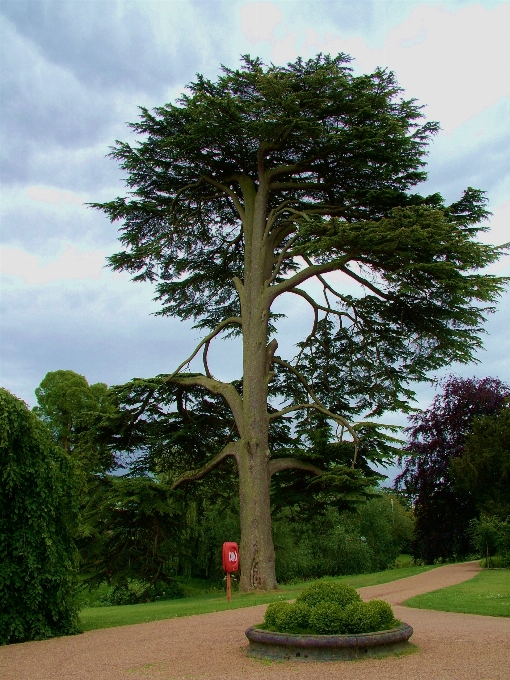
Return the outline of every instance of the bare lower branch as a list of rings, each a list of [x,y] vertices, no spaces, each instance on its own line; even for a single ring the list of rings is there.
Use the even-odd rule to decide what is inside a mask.
[[[302,404],[297,407],[287,407],[289,410],[282,410],[269,416],[273,419],[291,411],[308,408],[312,408],[322,413],[346,428],[352,437],[355,449],[352,467],[354,467],[356,462],[359,445],[359,439],[354,428],[350,424],[344,417],[333,413],[328,409],[324,405],[317,397],[305,378],[295,367],[278,357],[274,356],[273,362],[283,367],[292,372],[303,386],[313,401],[313,404]]]
[[[245,300],[244,291],[244,286],[241,280],[237,277],[233,277],[233,280],[234,286],[238,295],[241,307],[242,308]]]
[[[363,277],[357,274],[348,268],[344,266],[338,268],[359,283],[365,286],[377,295],[381,297],[386,300],[390,300],[393,298],[382,291],[369,281]]]
[[[213,338],[225,327],[232,324],[242,325],[242,317],[231,317],[221,322],[200,342],[188,359],[182,362],[179,366],[166,380],[171,381],[181,370],[184,366],[190,363],[204,345],[208,345]]]
[[[311,340],[315,337],[318,328],[319,318],[319,310],[312,305],[314,313],[314,320],[312,328],[309,334],[306,338],[296,358],[296,366],[298,365],[301,357],[305,349],[309,344]]]
[[[226,383],[208,376],[200,374],[178,374],[165,379],[166,381],[185,386],[199,386],[203,387],[213,394],[219,394],[224,398],[231,410],[239,432],[241,432],[242,424],[242,399],[235,387],[230,383]]]
[[[324,474],[321,469],[312,464],[292,458],[281,458],[277,459],[269,460],[269,474],[271,476],[280,471],[291,469],[297,469],[309,472],[317,476]]]
[[[280,272],[281,266],[286,255],[299,236],[298,233],[292,237],[281,251],[276,262],[274,270],[269,280],[267,285],[271,285],[275,280]]]
[[[324,277],[319,274],[315,276],[322,284],[322,285],[338,298],[343,301],[345,300],[344,296],[333,288],[324,278]],[[307,256],[302,256],[303,260],[310,266],[314,266],[312,262]]]
[[[209,347],[211,341],[209,340],[205,343],[203,353],[203,363],[206,376],[210,378],[213,378],[208,365],[208,359],[207,361]]]
[[[276,412],[269,414],[269,420],[273,420],[289,413],[294,412],[298,410],[303,410],[309,408],[315,408],[317,404],[314,402],[307,403],[303,403],[291,406],[286,407]]]
[[[199,469],[187,472],[180,476],[171,486],[172,491],[186,481],[195,481],[204,477],[224,460],[230,456],[237,457],[238,449],[238,442],[230,442],[217,454],[212,459]]]
[[[263,242],[267,242],[266,241],[276,219],[279,215],[283,213],[285,207],[293,202],[290,200],[283,201],[277,206],[270,211],[266,221],[266,224],[263,238]]]
[[[199,179],[196,183],[191,183],[180,188],[176,193],[171,205],[171,209],[172,211],[174,207],[182,193],[183,193],[189,189],[193,188],[197,188],[203,183],[203,179]]]
[[[297,288],[292,289],[288,292],[298,295],[306,300],[315,310],[324,312],[327,314],[332,314],[341,317],[348,317],[354,324],[356,320],[348,313],[340,310],[336,310],[329,306],[327,307],[323,306],[318,303],[307,293],[301,289]]]
[[[293,366],[289,363],[278,356],[274,356],[273,362],[285,368],[291,372],[297,377],[299,381],[303,386],[315,403],[320,403],[319,399],[318,399],[310,386],[302,374]]]

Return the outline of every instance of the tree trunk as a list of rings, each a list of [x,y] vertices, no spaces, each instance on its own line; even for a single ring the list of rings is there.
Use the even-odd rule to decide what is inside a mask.
[[[269,308],[264,281],[268,277],[266,253],[262,240],[265,224],[265,202],[260,193],[257,197],[253,225],[245,252],[245,267],[244,294],[241,304],[243,324],[243,418],[240,447],[238,458],[240,505],[241,543],[240,551],[241,571],[240,590],[245,591],[255,589],[272,590],[277,587],[275,572],[275,558],[271,530],[269,452],[268,434],[269,430],[269,420],[267,408],[268,383],[270,367],[268,356],[271,350],[267,348]]]
[[[258,305],[254,304],[247,316],[243,318],[244,369],[243,376],[243,424],[238,461],[240,505],[241,541],[240,557],[241,561],[241,591],[247,591],[253,589],[272,590],[277,587],[275,572],[275,558],[271,532],[269,452],[268,436],[269,426],[267,403],[268,372],[267,323],[261,323],[261,318],[265,313]]]
[[[275,558],[271,532],[270,495],[269,497],[270,481],[266,455],[259,448],[262,442],[246,442],[239,458],[240,523],[241,527],[241,544],[240,549],[241,571],[240,590],[245,592],[253,589],[266,590],[274,590],[277,586],[275,572]]]

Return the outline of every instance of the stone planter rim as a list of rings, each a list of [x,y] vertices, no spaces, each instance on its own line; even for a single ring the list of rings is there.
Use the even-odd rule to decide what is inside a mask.
[[[270,646],[275,646],[292,648],[339,649],[371,648],[407,642],[413,633],[412,627],[405,622],[396,627],[388,630],[362,634],[326,635],[310,635],[272,632],[260,629],[254,626],[246,630],[246,637],[252,642],[263,644]]]

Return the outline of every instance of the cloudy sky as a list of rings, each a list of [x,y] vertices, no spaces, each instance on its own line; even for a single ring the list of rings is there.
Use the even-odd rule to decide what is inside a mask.
[[[124,192],[121,172],[105,155],[115,139],[130,139],[125,123],[137,119],[137,105],[152,107],[174,100],[198,71],[214,78],[221,63],[235,67],[241,54],[250,53],[277,64],[323,52],[352,54],[356,73],[368,72],[378,65],[393,69],[407,94],[426,104],[426,117],[440,121],[443,129],[431,148],[427,192],[438,191],[453,202],[467,185],[487,190],[492,213],[491,232],[482,238],[497,244],[510,241],[510,40],[510,3],[485,0],[430,2],[407,0],[324,0],[259,2],[155,0],[4,0],[0,3],[2,144],[1,177],[1,357],[0,384],[34,406],[34,390],[48,370],[71,369],[86,376],[89,382],[122,383],[135,376],[150,376],[175,369],[199,337],[189,324],[150,315],[157,310],[150,285],[136,284],[104,268],[105,256],[118,250],[115,226],[83,204],[89,201],[106,201]],[[480,364],[447,369],[462,375],[497,376],[510,382],[510,293],[506,293],[487,324],[486,351],[478,353]],[[294,318],[282,326],[281,344],[289,351],[311,322],[297,302],[286,308]],[[211,357],[220,377],[235,378],[239,354],[220,341]],[[510,275],[510,257],[490,269],[494,273]],[[433,394],[430,387],[418,386],[419,401],[425,406]]]

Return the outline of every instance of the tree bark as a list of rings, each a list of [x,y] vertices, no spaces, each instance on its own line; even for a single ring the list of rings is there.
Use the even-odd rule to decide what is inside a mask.
[[[270,495],[269,497],[270,481],[267,461],[269,450],[263,450],[264,443],[259,438],[259,441],[246,442],[239,458],[239,480],[241,539],[240,553],[241,569],[240,590],[245,592],[253,589],[262,590],[273,590],[277,588],[275,569],[275,555],[271,532]]]
[[[264,281],[270,278],[273,253],[264,242],[264,234],[266,223],[267,191],[260,186],[245,221],[245,275],[241,300],[243,339],[243,412],[240,448],[238,457],[241,537],[240,555],[241,567],[240,590],[245,591],[255,589],[272,590],[277,587],[275,572],[275,557],[271,531],[269,449],[269,417],[267,407],[267,397],[271,357],[276,343],[268,347],[268,324],[270,304]]]

